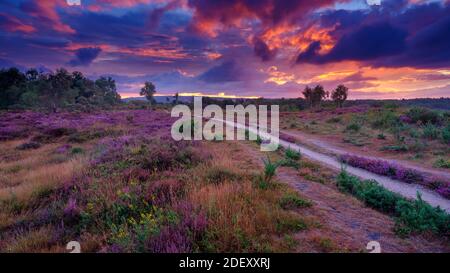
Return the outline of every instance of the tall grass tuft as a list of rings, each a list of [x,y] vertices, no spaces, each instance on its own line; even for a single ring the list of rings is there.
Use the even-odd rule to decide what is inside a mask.
[[[300,151],[296,151],[292,149],[290,147],[286,149],[285,153],[285,157],[288,159],[294,160],[298,160],[301,159],[301,155]]]
[[[268,156],[267,159],[263,159],[264,167],[264,178],[263,176],[264,182],[269,183],[274,179],[272,178],[276,175],[276,171],[279,166],[279,163],[275,162],[275,163],[272,162]]]

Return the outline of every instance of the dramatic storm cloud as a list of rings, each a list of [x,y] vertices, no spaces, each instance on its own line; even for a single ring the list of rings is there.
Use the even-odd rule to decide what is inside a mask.
[[[88,48],[81,48],[77,50],[75,55],[75,59],[72,60],[68,63],[72,66],[87,66],[91,64],[98,56],[100,54],[101,50],[100,48],[94,48],[90,47]]]
[[[0,67],[15,66],[23,70],[32,67],[52,70],[65,66],[71,70],[78,70],[90,76],[112,75],[117,81],[122,96],[136,96],[144,81],[150,80],[156,83],[158,94],[195,93],[274,97],[298,97],[305,85],[322,84],[328,90],[339,84],[346,84],[350,89],[351,97],[406,97],[449,96],[450,70],[450,2],[433,0],[386,0],[376,1],[354,0],[283,1],[271,0],[135,0],[118,1],[100,0],[68,1],[64,0],[2,0],[0,4]]]

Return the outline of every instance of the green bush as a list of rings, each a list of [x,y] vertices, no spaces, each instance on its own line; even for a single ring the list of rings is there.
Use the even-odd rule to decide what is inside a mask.
[[[288,217],[290,218],[282,219],[278,220],[276,227],[277,232],[281,234],[284,234],[288,232],[296,232],[298,231],[307,229],[307,224],[302,219],[293,217]]]
[[[296,169],[299,169],[300,167],[300,163],[296,160],[295,160],[288,158],[284,158],[286,159],[282,159],[278,162],[280,166],[287,167],[292,167]]]
[[[72,147],[71,154],[80,154],[84,152],[82,148],[78,147],[74,147],[73,149]]]
[[[448,125],[444,128],[442,130],[442,141],[446,144],[450,144],[450,124]]]
[[[393,111],[387,110],[385,110],[380,113],[377,113],[377,114],[374,119],[371,123],[371,126],[376,129],[379,128],[389,128],[396,124],[398,120],[398,118]]]
[[[255,141],[258,145],[261,145],[262,143],[262,139],[258,134],[257,137]]]
[[[422,138],[423,137],[429,139],[437,139],[439,136],[439,131],[438,127],[433,124],[430,122],[428,122],[423,128]]]
[[[287,148],[285,152],[285,156],[287,159],[298,160],[301,158],[301,154],[300,151],[296,151],[290,148],[290,147],[288,148]]]
[[[393,133],[395,139],[398,143],[402,143],[405,141],[405,137],[401,134],[407,129],[405,129],[405,125],[404,125],[400,123],[396,123],[394,124],[393,124],[390,131]]]
[[[263,159],[264,167],[264,173],[263,178],[266,183],[270,183],[275,175],[276,173],[277,168],[279,167],[279,163],[272,163],[269,157],[266,158],[268,159]]]
[[[300,198],[297,194],[289,193],[281,197],[279,201],[279,205],[284,209],[289,209],[300,208],[311,207],[312,205],[311,201],[310,201]]]
[[[433,166],[437,168],[450,168],[450,160],[446,160],[442,158],[441,158],[439,159],[438,159],[434,162]]]
[[[360,130],[361,128],[362,127],[358,124],[356,123],[352,123],[350,124],[346,127],[345,131],[354,131],[356,132]]]
[[[416,123],[418,122],[423,124],[432,123],[430,124],[435,124],[439,123],[442,119],[441,115],[436,111],[421,107],[413,107],[408,111],[406,115],[414,122]]]
[[[386,146],[383,146],[380,150],[384,151],[388,151],[403,152],[407,152],[408,150],[408,146],[404,145],[390,145]]]
[[[415,128],[410,128],[409,133],[410,137],[415,138],[419,138],[420,136],[420,135],[419,131]]]
[[[337,178],[337,185],[340,190],[352,194],[362,201],[368,206],[380,211],[391,215],[396,218],[396,232],[401,235],[407,235],[412,232],[431,232],[443,236],[449,236],[450,228],[450,215],[438,207],[435,208],[422,200],[418,193],[417,199],[412,201],[405,198],[395,193],[390,192],[375,181],[361,181],[357,178],[349,174],[343,169]]]

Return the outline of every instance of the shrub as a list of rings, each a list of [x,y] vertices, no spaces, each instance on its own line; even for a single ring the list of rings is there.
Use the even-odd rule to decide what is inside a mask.
[[[390,145],[386,146],[382,146],[380,150],[384,151],[388,151],[403,152],[407,152],[408,150],[408,146],[406,145]]]
[[[384,110],[380,113],[377,113],[374,120],[372,121],[371,126],[374,128],[389,128],[391,127],[398,122],[398,119],[393,111],[388,110]]]
[[[422,174],[415,170],[402,168],[403,167],[397,167],[395,173],[395,179],[408,183],[419,183],[424,181]]]
[[[337,185],[340,190],[354,195],[368,206],[383,212],[393,215],[396,219],[397,224],[396,231],[407,235],[411,232],[423,232],[428,231],[443,236],[448,236],[450,229],[450,215],[438,207],[434,208],[422,200],[420,195],[417,196],[417,200],[411,201],[402,197],[398,194],[389,191],[375,182],[377,181],[361,181],[357,178],[349,174],[343,169],[337,178]]]
[[[433,166],[437,168],[450,168],[450,160],[446,160],[442,158],[437,159],[434,163]]]
[[[292,167],[296,169],[298,169],[300,166],[299,162],[296,160],[291,159],[287,158],[283,159],[282,158],[279,162],[279,165],[285,167]]]
[[[433,233],[445,236],[449,236],[450,228],[450,215],[441,209],[432,207],[429,204],[422,200],[419,193],[416,200],[412,201],[403,198],[399,198],[396,205],[395,212],[396,217],[398,217],[398,225],[402,226],[403,225],[414,231],[423,232],[430,231]]]
[[[73,149],[72,147],[71,154],[80,154],[84,152],[82,148],[78,147],[74,147]]]
[[[298,231],[307,229],[307,225],[306,224],[302,219],[292,216],[284,219],[280,219],[278,220],[276,225],[276,229],[278,233],[283,234],[290,232],[296,232]]]
[[[437,139],[439,136],[439,131],[438,127],[434,125],[430,122],[428,122],[423,128],[423,130],[422,137],[433,140],[433,139]]]
[[[410,128],[409,133],[410,137],[415,138],[419,138],[420,136],[420,134],[418,130],[414,128]]]
[[[447,198],[448,199],[450,199],[450,185],[443,185],[436,190],[440,195],[441,195]]]
[[[279,204],[283,209],[288,209],[301,208],[310,207],[313,205],[310,201],[300,198],[297,194],[289,193],[281,197]]]
[[[361,128],[362,127],[358,124],[356,123],[352,123],[350,124],[346,127],[345,131],[354,131],[356,132],[360,130]]]
[[[263,140],[262,139],[258,134],[255,141],[258,145],[261,145]]]
[[[367,158],[351,155],[342,155],[340,158],[341,161],[351,166],[361,168],[380,175],[388,176],[395,179],[408,183],[420,183],[424,181],[423,175],[415,170],[411,169],[404,168],[386,161],[369,159]]]
[[[266,183],[270,183],[275,175],[276,173],[276,171],[279,166],[279,164],[277,163],[272,163],[269,157],[266,158],[268,159],[263,159],[264,167],[264,173],[263,178]]]
[[[399,121],[403,123],[408,123],[406,124],[412,123],[412,119],[409,117],[405,115],[401,115],[399,118]]]
[[[16,147],[16,149],[21,150],[37,149],[41,147],[41,144],[40,143],[31,141],[31,142],[24,143]]]
[[[442,140],[444,144],[450,144],[450,124],[448,125],[442,129]]]
[[[403,124],[395,123],[391,128],[391,130],[394,136],[395,140],[399,143],[403,143],[406,137],[402,136],[402,132],[405,130],[405,126],[401,125]]]
[[[382,133],[381,133],[377,135],[377,138],[381,140],[385,140],[386,138],[386,136]]]
[[[285,158],[295,160],[299,160],[301,158],[301,154],[300,151],[296,151],[292,149],[290,147],[286,149],[285,154]]]
[[[435,111],[426,108],[420,107],[413,107],[408,111],[406,115],[414,122],[416,123],[418,122],[424,124],[430,123],[433,124],[437,124],[441,121],[441,117],[439,113]]]

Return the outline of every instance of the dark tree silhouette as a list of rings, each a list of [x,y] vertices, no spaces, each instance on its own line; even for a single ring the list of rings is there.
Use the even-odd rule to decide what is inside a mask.
[[[313,90],[308,86],[306,86],[304,90],[303,89],[302,93],[306,101],[309,106],[309,107],[313,107]]]
[[[156,93],[156,89],[154,84],[151,82],[145,82],[145,84],[143,88],[141,89],[140,94],[141,96],[145,96],[151,105],[153,101],[154,94]]]
[[[321,105],[321,101],[329,96],[329,93],[326,91],[324,89],[321,85],[317,85],[312,89],[308,86],[306,86],[303,92],[302,92],[308,104],[311,108],[318,105]]]
[[[343,85],[339,85],[332,93],[331,97],[336,103],[338,107],[342,107],[345,100],[347,99],[348,95],[348,89],[347,87]]]
[[[117,92],[115,82],[112,78],[108,78],[102,77],[94,82],[86,77],[80,72],[69,73],[66,69],[59,69],[55,72],[42,73],[35,69],[31,69],[24,73],[20,72],[17,68],[6,69],[0,70],[0,109],[18,109],[40,107],[47,107],[54,111],[60,108],[78,106],[94,106],[101,107],[121,103],[120,96]]]
[[[174,104],[178,104],[179,98],[179,93],[177,92],[174,96]]]

